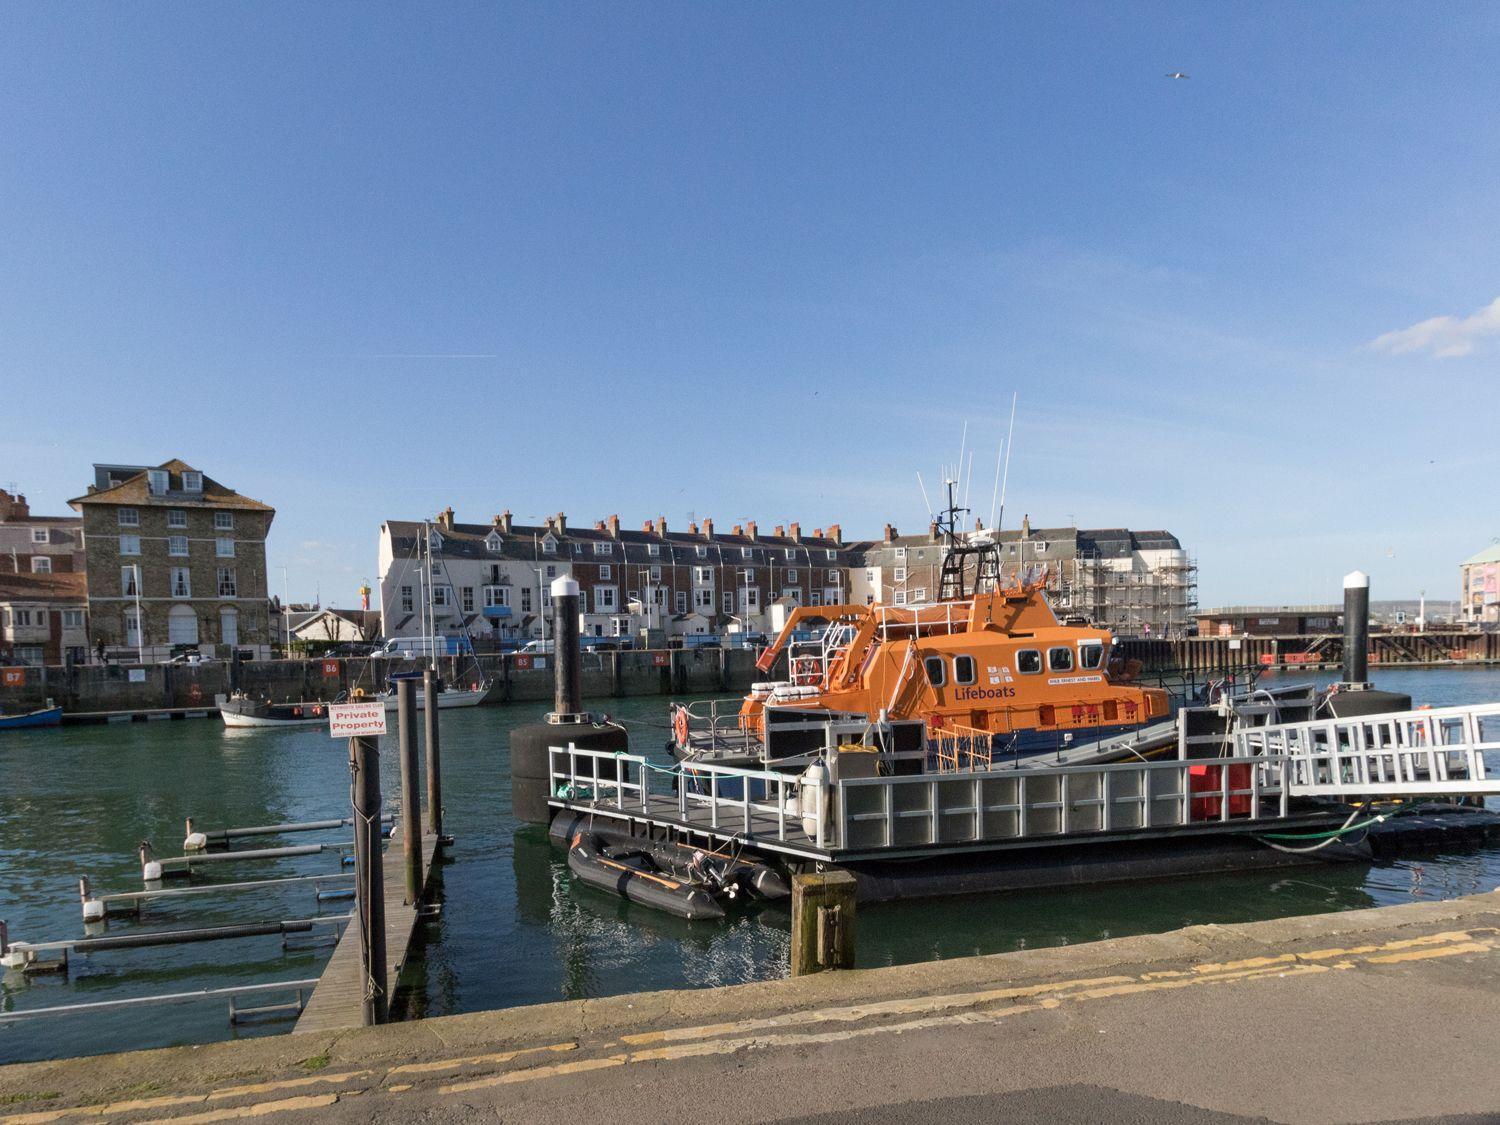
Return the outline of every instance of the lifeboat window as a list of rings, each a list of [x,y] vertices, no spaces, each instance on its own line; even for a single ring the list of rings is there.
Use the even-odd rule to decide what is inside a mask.
[[[1036,674],[1042,672],[1042,658],[1039,650],[1019,650],[1016,659],[1018,672],[1022,674]]]
[[[974,658],[969,655],[954,656],[954,683],[958,685],[969,685],[976,682],[976,666]]]
[[[1103,660],[1104,646],[1100,644],[1082,644],[1079,649],[1079,663],[1081,668],[1091,670],[1101,667]]]
[[[945,661],[939,656],[929,656],[924,661],[924,667],[930,683],[935,687],[942,687],[945,683]]]
[[[1073,653],[1071,648],[1062,647],[1049,648],[1048,657],[1049,670],[1056,672],[1063,672],[1073,670]]]

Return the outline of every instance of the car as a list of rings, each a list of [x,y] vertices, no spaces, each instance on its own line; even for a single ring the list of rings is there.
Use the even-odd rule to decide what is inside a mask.
[[[174,665],[189,664],[198,664],[204,661],[201,651],[194,649],[177,653],[161,663]]]

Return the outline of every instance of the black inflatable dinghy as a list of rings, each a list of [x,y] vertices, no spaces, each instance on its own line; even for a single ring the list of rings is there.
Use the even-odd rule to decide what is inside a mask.
[[[572,839],[568,853],[568,866],[573,875],[588,884],[617,894],[632,902],[666,911],[689,920],[710,920],[725,918],[725,910],[708,889],[690,883],[659,866],[647,848],[609,847],[595,833],[578,833]]]

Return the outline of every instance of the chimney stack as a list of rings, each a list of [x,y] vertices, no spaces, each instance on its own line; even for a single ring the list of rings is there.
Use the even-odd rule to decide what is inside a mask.
[[[775,525],[774,530],[774,534],[776,538],[785,538],[785,530],[783,525]]]
[[[702,532],[705,539],[713,540],[713,520],[706,516],[702,522]]]
[[[0,520],[13,519],[29,519],[29,507],[26,498],[22,493],[11,496],[5,489],[0,489]]]
[[[743,536],[743,528],[739,523],[732,526],[732,534],[737,537]]]
[[[939,538],[939,524],[934,520],[929,526],[929,537],[931,542],[938,542]]]
[[[789,529],[789,537],[796,542],[800,542],[801,537],[800,522],[791,522]]]
[[[511,510],[507,509],[495,518],[495,523],[501,532],[508,535],[512,532],[513,522],[513,518]]]
[[[835,544],[842,545],[841,525],[836,523],[829,526],[828,531],[828,537],[833,540]]]
[[[890,523],[884,524],[884,535],[883,533],[884,542],[888,544],[892,543],[897,536],[897,529]]]
[[[696,522],[690,522],[688,526],[688,535],[697,535],[699,531],[698,526]]]
[[[444,529],[450,531],[452,530],[454,521],[454,512],[452,507],[448,506],[444,511],[438,514],[436,522]]]
[[[656,525],[655,529],[658,536],[666,537],[668,531],[667,524],[664,516],[659,516],[656,521]]]
[[[566,515],[562,512],[558,512],[554,518],[553,525],[558,535],[562,535],[566,534],[567,525],[566,524]]]
[[[822,528],[815,528],[813,534],[813,538],[818,539],[822,539],[824,536],[824,532]]]
[[[611,538],[618,539],[620,535],[620,518],[618,514],[614,514],[609,517],[608,522],[608,528]]]
[[[756,521],[749,521],[746,528],[748,537],[753,541],[757,541],[757,525]]]

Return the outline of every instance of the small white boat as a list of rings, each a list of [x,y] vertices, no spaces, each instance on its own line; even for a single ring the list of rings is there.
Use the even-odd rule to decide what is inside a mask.
[[[236,692],[233,696],[216,695],[215,700],[226,728],[259,728],[322,724],[328,723],[328,704],[321,701],[274,703],[252,699]]]
[[[489,692],[491,685],[486,680],[471,688],[459,688],[445,687],[438,694],[437,703],[438,709],[478,706]],[[385,708],[389,713],[398,709],[398,700],[396,691],[381,693]],[[415,701],[417,709],[425,709],[426,704],[424,691],[419,687],[415,693]]]

